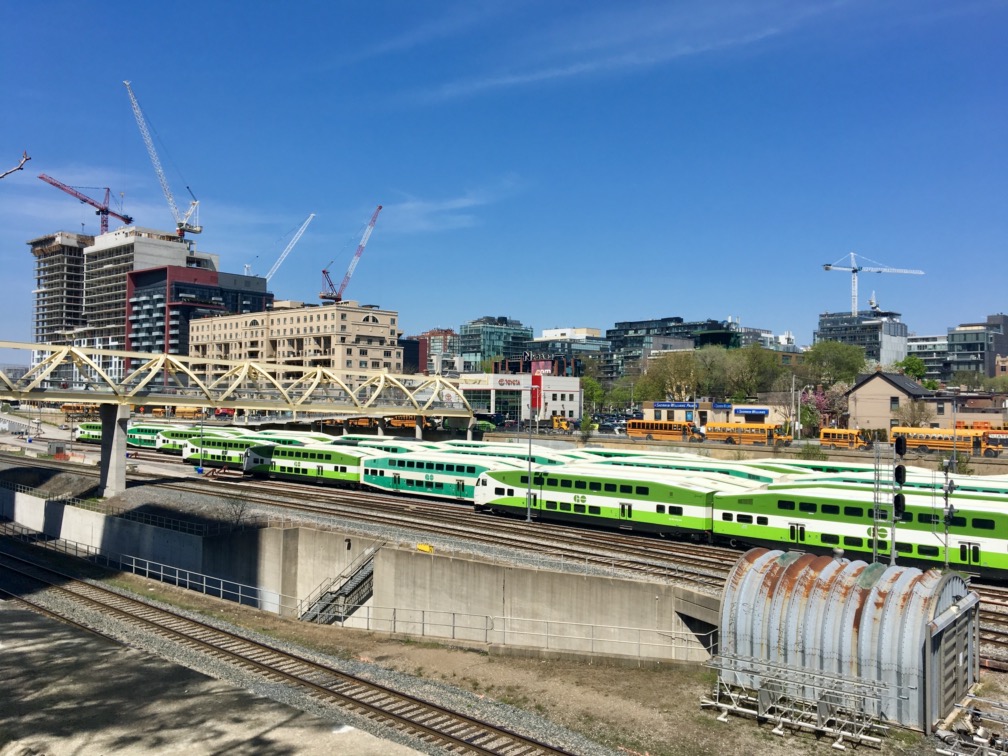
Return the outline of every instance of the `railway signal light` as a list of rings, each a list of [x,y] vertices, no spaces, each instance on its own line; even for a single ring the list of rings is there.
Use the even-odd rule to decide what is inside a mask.
[[[896,520],[902,519],[905,511],[905,495],[902,493],[896,493],[893,498],[894,516]]]
[[[903,457],[905,456],[907,449],[907,442],[905,436],[896,436],[894,441],[895,445],[895,452],[898,456]]]
[[[906,480],[906,467],[902,464],[897,464],[894,469],[894,479],[896,484],[901,487],[905,484]]]

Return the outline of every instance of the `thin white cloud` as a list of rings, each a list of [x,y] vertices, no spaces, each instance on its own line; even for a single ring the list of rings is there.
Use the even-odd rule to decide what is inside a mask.
[[[502,179],[494,185],[465,192],[461,196],[439,199],[425,199],[406,194],[401,201],[383,204],[383,224],[390,233],[426,233],[474,227],[481,224],[481,217],[478,211],[500,201],[515,192],[521,183],[512,175]]]

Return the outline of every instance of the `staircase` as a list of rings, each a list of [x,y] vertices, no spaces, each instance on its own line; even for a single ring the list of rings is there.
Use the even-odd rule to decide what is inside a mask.
[[[299,620],[321,624],[331,624],[344,621],[373,595],[374,558],[382,544],[377,544],[370,547],[338,576],[326,581],[299,605]]]

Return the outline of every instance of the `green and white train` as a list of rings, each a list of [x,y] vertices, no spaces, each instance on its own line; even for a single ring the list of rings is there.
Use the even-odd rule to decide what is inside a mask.
[[[243,466],[244,473],[255,477],[280,479],[318,483],[327,485],[356,487],[360,485],[363,462],[382,453],[378,450],[330,444],[310,446],[274,445],[264,444],[249,447],[244,451]]]
[[[429,498],[444,499],[472,503],[477,480],[484,472],[522,469],[522,462],[489,456],[463,455],[427,450],[422,450],[406,454],[376,456],[365,461],[361,485],[380,491]]]

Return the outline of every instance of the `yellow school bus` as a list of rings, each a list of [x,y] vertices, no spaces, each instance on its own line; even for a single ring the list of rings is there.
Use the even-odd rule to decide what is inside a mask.
[[[823,428],[820,432],[819,440],[821,448],[836,449],[850,449],[865,450],[869,449],[869,444],[863,432],[857,429]]]
[[[907,450],[928,453],[937,451],[962,453],[974,456],[995,457],[999,455],[1000,448],[996,445],[992,444],[987,430],[958,428],[952,429],[912,427],[897,427],[891,428],[890,433],[892,439],[901,436],[906,437]]]
[[[792,442],[792,436],[784,433],[782,425],[761,424],[753,423],[727,423],[725,424],[708,424],[702,431],[704,440],[709,441],[740,445],[789,446]]]

